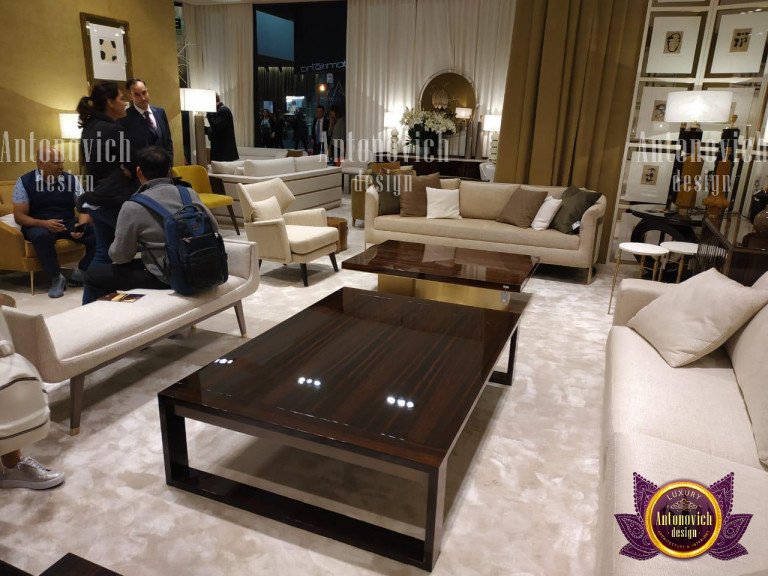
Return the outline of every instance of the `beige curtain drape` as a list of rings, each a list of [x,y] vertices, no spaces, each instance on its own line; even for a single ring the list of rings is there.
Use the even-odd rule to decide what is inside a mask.
[[[518,0],[507,79],[498,154],[497,181],[552,185],[578,185],[602,192],[608,201],[599,258],[605,259],[619,184],[621,163],[634,90],[636,69],[643,32],[647,0]]]

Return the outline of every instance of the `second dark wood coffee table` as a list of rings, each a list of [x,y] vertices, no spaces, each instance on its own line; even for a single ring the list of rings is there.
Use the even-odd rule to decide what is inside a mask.
[[[521,314],[464,306],[348,288],[343,288],[158,394],[167,484],[430,570],[434,565],[441,547],[447,460],[508,338],[517,328]],[[419,539],[197,469],[189,466],[184,420],[191,419],[277,441],[301,449],[411,479],[427,481],[425,538]]]
[[[342,268],[378,274],[378,289],[382,292],[415,296],[422,298],[502,310],[509,309],[511,292],[521,292],[540,262],[538,257],[498,252],[388,240],[342,262]]]

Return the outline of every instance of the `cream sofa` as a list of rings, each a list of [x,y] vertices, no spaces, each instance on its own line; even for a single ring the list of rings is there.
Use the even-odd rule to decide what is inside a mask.
[[[88,305],[71,309],[48,317],[7,307],[1,307],[17,352],[29,360],[39,371],[45,383],[70,380],[70,426],[72,434],[78,434],[83,400],[85,375],[135,350],[146,346],[234,306],[241,335],[247,335],[241,300],[256,291],[259,284],[257,244],[242,240],[225,240],[230,275],[227,282],[210,291],[191,297],[181,296],[170,290],[150,290],[134,289],[129,292],[145,294],[133,304],[98,300]]]
[[[724,346],[698,361],[679,368],[671,368],[651,345],[625,324],[645,305],[674,286],[642,280],[629,279],[622,282],[606,351],[602,470],[601,475],[597,574],[624,576],[664,574],[707,576],[745,574],[768,574],[768,471],[761,461],[768,464],[768,451],[759,452],[755,437],[768,429],[768,407],[746,402],[744,391],[768,384],[768,375],[763,362],[768,334],[768,305],[758,312],[744,328],[729,339]],[[708,554],[684,561],[660,554],[643,562],[618,554],[627,541],[614,518],[614,514],[635,514],[633,472],[660,486],[675,480],[692,480],[708,486],[731,473],[735,473],[733,514],[753,514],[745,535],[739,540],[749,554],[729,561],[718,560]],[[767,273],[754,285],[754,289],[768,290]]]
[[[211,172],[211,176],[223,182],[223,191],[234,199],[233,209],[237,218],[241,221],[243,216],[238,192],[237,184],[247,184],[266,181],[278,177],[286,184],[296,199],[289,211],[301,210],[313,208],[334,208],[341,205],[342,185],[341,168],[327,165],[327,155],[314,155],[312,156],[292,157],[243,161],[243,174],[236,174],[237,168],[236,163],[212,163],[211,170],[228,168],[232,173]],[[227,210],[218,209],[213,211],[222,222],[226,222],[229,218]],[[225,168],[222,164],[230,165]]]
[[[598,247],[606,204],[604,196],[582,216],[580,235],[570,235],[551,229],[541,231],[497,222],[502,210],[519,184],[488,183],[461,180],[459,186],[461,220],[427,219],[423,217],[404,217],[397,215],[378,216],[379,199],[377,189],[371,185],[366,191],[365,216],[365,242],[377,244],[389,239],[429,244],[435,244],[538,256],[542,263],[587,269],[587,283],[592,282],[592,270],[598,256]],[[566,188],[534,186],[559,199]]]

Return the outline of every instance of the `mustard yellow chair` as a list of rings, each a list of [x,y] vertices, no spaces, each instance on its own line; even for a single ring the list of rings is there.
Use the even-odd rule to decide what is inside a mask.
[[[217,178],[213,177],[209,177],[208,173],[204,167],[199,165],[187,165],[173,167],[172,175],[180,178],[191,185],[192,189],[197,193],[200,198],[202,203],[210,210],[222,207],[227,207],[232,222],[237,234],[240,235],[239,228],[233,208],[233,198],[227,195],[224,191],[223,183]]]
[[[0,270],[23,272],[29,272],[31,294],[34,294],[34,272],[42,271],[42,267],[32,244],[24,239],[20,228],[10,216],[13,212],[12,195],[15,181],[0,181]],[[61,265],[79,262],[85,254],[85,247],[70,240],[56,240],[55,247]]]

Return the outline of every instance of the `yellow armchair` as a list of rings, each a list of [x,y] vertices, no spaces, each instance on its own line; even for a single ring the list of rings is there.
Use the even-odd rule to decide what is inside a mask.
[[[7,222],[0,220],[0,270],[23,272],[29,272],[31,294],[34,294],[34,272],[41,271],[42,267],[32,244],[24,239],[20,229],[15,223]],[[79,262],[85,254],[85,247],[70,240],[57,240],[55,246],[60,264],[75,263]],[[0,181],[0,218],[13,213],[12,196],[15,181]]]
[[[210,178],[205,168],[199,165],[173,166],[172,175],[181,178],[186,182],[190,184],[192,188],[198,195],[202,203],[210,210],[222,207],[227,207],[232,222],[237,234],[240,235],[239,228],[233,208],[233,198],[228,195],[224,192],[224,186],[221,180],[212,176]]]

